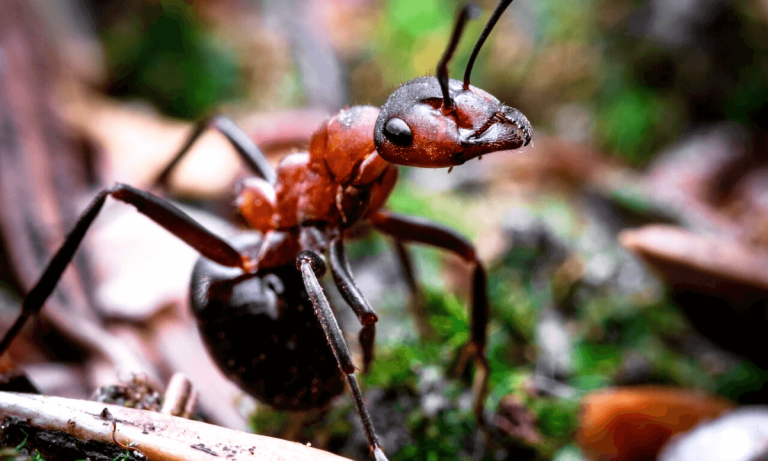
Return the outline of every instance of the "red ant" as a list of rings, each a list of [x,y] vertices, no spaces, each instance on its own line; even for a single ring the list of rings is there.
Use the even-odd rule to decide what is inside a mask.
[[[396,215],[382,208],[394,187],[398,174],[397,164],[432,168],[451,167],[496,151],[516,149],[529,144],[533,130],[523,113],[502,104],[487,92],[469,85],[472,65],[487,36],[512,0],[501,0],[479,38],[468,63],[463,82],[449,79],[447,67],[468,17],[475,11],[468,5],[461,10],[449,44],[437,67],[437,77],[420,77],[402,84],[381,108],[357,106],[340,111],[312,136],[309,152],[289,155],[274,169],[251,140],[230,120],[219,116],[199,122],[184,146],[155,182],[163,185],[172,169],[207,128],[215,127],[231,141],[249,168],[259,176],[241,182],[236,203],[240,214],[255,230],[230,241],[215,236],[169,202],[121,183],[97,194],[24,301],[19,317],[0,343],[1,355],[29,318],[39,312],[108,196],[129,204],[201,253],[190,282],[192,307],[210,353],[221,368],[246,391],[279,409],[300,410],[323,406],[343,391],[345,379],[351,390],[371,450],[378,461],[385,459],[358,386],[352,357],[318,279],[327,270],[324,255],[327,251],[335,283],[363,326],[359,336],[363,354],[363,369],[367,371],[372,360],[377,316],[354,283],[344,249],[343,236],[357,225],[366,223],[398,240],[428,244],[450,251],[474,264],[470,342],[462,349],[461,364],[471,359],[476,367],[473,406],[481,424],[489,370],[484,354],[488,313],[485,272],[471,243],[449,228],[422,219]]]

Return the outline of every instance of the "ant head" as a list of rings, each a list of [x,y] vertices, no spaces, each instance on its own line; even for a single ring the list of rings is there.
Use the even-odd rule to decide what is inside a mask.
[[[438,65],[437,77],[423,77],[410,80],[395,90],[381,109],[374,130],[374,140],[376,148],[382,158],[392,163],[412,166],[438,168],[459,165],[473,158],[497,151],[514,149],[530,144],[532,129],[526,117],[518,110],[503,104],[490,94],[469,84],[469,77],[474,60],[487,36],[504,10],[513,0],[502,0],[492,16],[477,43],[466,69],[464,83],[448,78],[447,65],[454,51],[466,20],[475,10],[470,6],[464,7],[460,14],[449,45]]]

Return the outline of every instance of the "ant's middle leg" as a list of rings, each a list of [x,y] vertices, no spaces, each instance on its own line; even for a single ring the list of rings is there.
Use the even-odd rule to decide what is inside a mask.
[[[486,273],[477,256],[473,245],[453,229],[430,221],[423,218],[398,215],[387,211],[380,211],[370,218],[376,228],[400,240],[420,243],[444,249],[456,254],[466,261],[473,264],[471,310],[471,337],[469,342],[462,350],[459,360],[459,370],[470,359],[475,363],[476,369],[475,380],[473,384],[474,410],[480,424],[484,424],[484,403],[488,387],[489,369],[485,353],[489,309],[486,284]]]
[[[363,369],[364,373],[368,372],[374,356],[375,327],[378,317],[355,283],[351,274],[351,270],[341,236],[337,236],[331,242],[329,250],[330,264],[335,283],[346,302],[354,311],[363,327],[359,334],[359,340],[363,353]]]
[[[352,393],[356,409],[361,421],[371,451],[377,461],[386,461],[387,459],[382,450],[364,401],[354,373],[355,367],[347,345],[334,315],[317,277],[325,273],[326,267],[322,256],[309,249],[300,253],[296,261],[297,267],[301,273],[309,296],[321,325],[341,371],[345,376]]]
[[[235,148],[238,154],[248,167],[255,173],[272,185],[276,182],[276,172],[263,153],[246,133],[229,118],[218,115],[204,118],[196,123],[193,130],[179,151],[153,182],[153,186],[166,185],[171,172],[205,131],[209,128],[215,128],[224,135]]]
[[[168,202],[148,193],[123,184],[116,185],[99,193],[82,214],[72,231],[67,236],[64,242],[47,266],[42,275],[24,299],[20,315],[0,342],[0,356],[4,353],[12,341],[29,319],[39,311],[54,289],[64,271],[70,262],[86,233],[102,208],[108,196],[134,206],[140,212],[185,242],[207,258],[224,266],[240,268],[249,273],[256,265],[248,256],[239,252],[224,240],[209,231],[183,212]]]

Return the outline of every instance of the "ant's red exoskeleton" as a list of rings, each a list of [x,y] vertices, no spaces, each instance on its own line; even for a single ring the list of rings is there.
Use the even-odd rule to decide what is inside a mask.
[[[485,272],[471,243],[449,228],[421,219],[396,215],[382,208],[394,187],[398,173],[397,164],[431,168],[452,167],[488,153],[519,148],[530,143],[532,128],[523,114],[468,83],[473,63],[491,29],[512,0],[502,0],[479,38],[468,63],[463,82],[449,79],[447,68],[472,7],[462,8],[449,44],[437,67],[437,77],[418,77],[398,87],[381,109],[361,105],[340,111],[312,136],[309,153],[291,154],[274,169],[250,139],[229,119],[217,117],[201,121],[174,159],[155,181],[163,185],[172,169],[207,128],[214,127],[227,136],[249,168],[259,176],[241,182],[236,203],[240,214],[256,230],[229,241],[215,236],[169,202],[121,183],[105,190],[93,200],[24,301],[19,317],[0,343],[1,355],[28,319],[41,309],[108,196],[131,205],[201,253],[192,275],[191,301],[200,329],[211,355],[226,374],[254,396],[280,409],[297,410],[322,407],[349,385],[370,446],[376,460],[385,460],[355,377],[355,364],[318,279],[326,271],[325,252],[336,284],[363,326],[359,336],[363,354],[363,370],[370,368],[377,316],[353,281],[343,244],[345,233],[364,221],[399,241],[418,242],[451,251],[474,265],[471,310],[471,339],[462,352],[461,363],[471,360],[476,364],[475,410],[481,422],[489,368],[484,355],[488,314]]]

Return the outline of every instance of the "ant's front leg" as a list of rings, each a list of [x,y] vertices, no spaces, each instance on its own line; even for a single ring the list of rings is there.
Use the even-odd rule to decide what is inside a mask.
[[[487,393],[489,374],[489,369],[485,354],[486,339],[489,310],[486,287],[486,273],[477,256],[473,245],[453,229],[419,217],[402,216],[386,211],[379,211],[369,219],[376,228],[400,240],[422,243],[444,249],[456,254],[466,261],[474,265],[472,285],[471,318],[471,339],[462,351],[459,360],[459,370],[471,358],[477,368],[473,385],[474,403],[474,410],[480,424],[484,424],[484,404]]]
[[[203,119],[196,123],[193,130],[179,151],[165,168],[156,178],[153,182],[153,186],[166,185],[171,172],[205,131],[209,128],[215,128],[224,135],[235,148],[238,154],[248,167],[255,173],[272,185],[274,185],[277,177],[274,169],[263,153],[242,129],[230,119],[224,116],[211,116]]]
[[[383,452],[365,404],[355,376],[355,366],[345,340],[317,277],[323,275],[327,269],[322,256],[311,250],[305,250],[299,254],[296,261],[297,267],[301,273],[311,302],[341,371],[345,376],[352,393],[357,412],[361,420],[368,443],[376,461],[386,461],[387,459]]]
[[[53,257],[40,278],[23,301],[21,313],[13,325],[0,342],[0,355],[2,355],[27,321],[40,310],[58,282],[63,272],[72,259],[83,238],[103,206],[108,196],[134,206],[140,212],[185,242],[207,258],[225,266],[242,268],[246,273],[254,269],[254,262],[246,255],[240,253],[220,237],[213,234],[173,205],[151,194],[123,184],[116,185],[99,193],[82,214],[74,228],[67,236],[63,244]]]

